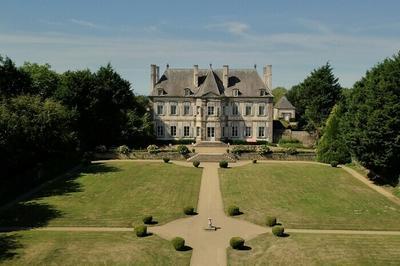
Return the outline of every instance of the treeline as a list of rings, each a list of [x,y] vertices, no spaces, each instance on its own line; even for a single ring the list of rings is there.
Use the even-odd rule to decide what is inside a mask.
[[[27,185],[42,177],[44,172],[55,165],[59,166],[67,162],[77,160],[87,151],[93,150],[96,146],[101,145],[111,146],[125,144],[134,147],[143,146],[152,141],[152,127],[147,98],[139,96],[135,96],[128,81],[123,79],[109,64],[99,68],[95,73],[88,70],[67,71],[61,74],[54,72],[48,64],[42,65],[31,63],[26,63],[18,68],[10,58],[0,56],[0,159],[2,172],[0,181],[2,186],[13,184]]]
[[[400,52],[371,68],[352,88],[346,89],[341,87],[329,63],[315,70],[301,83],[292,87],[287,93],[287,97],[296,108],[296,113],[300,128],[314,132],[319,137],[317,147],[317,157],[319,161],[327,163],[335,162],[346,163],[354,159],[371,171],[371,177],[380,181],[394,183],[398,182],[400,170]]]

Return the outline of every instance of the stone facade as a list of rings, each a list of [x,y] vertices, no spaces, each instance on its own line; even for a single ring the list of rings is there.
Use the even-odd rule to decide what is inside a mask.
[[[264,67],[263,80],[258,74],[256,69],[236,69],[230,70],[227,65],[220,69],[199,69],[197,65],[190,69],[173,69],[168,67],[159,79],[159,66],[151,65],[151,92],[150,96],[153,106],[153,115],[156,137],[161,140],[182,139],[192,139],[198,141],[217,141],[225,139],[237,139],[250,141],[265,140],[272,141],[273,131],[273,97],[271,91],[271,66]]]
[[[295,108],[289,101],[286,97],[287,96],[282,96],[281,100],[280,98],[279,100],[274,107],[274,120],[278,120],[282,119],[287,121],[291,121],[295,119]]]

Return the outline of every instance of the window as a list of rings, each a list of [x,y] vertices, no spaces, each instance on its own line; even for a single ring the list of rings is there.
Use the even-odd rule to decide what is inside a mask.
[[[222,127],[222,137],[225,137],[225,127]]]
[[[232,126],[232,137],[237,137],[238,135],[238,127],[236,126]]]
[[[197,127],[196,130],[196,136],[200,136],[200,131],[201,133],[200,128],[201,127]]]
[[[214,115],[214,106],[208,106],[208,115]]]
[[[238,104],[233,104],[232,115],[239,115],[239,109]]]
[[[233,95],[234,97],[238,97],[239,95],[239,90],[237,89],[233,89]]]
[[[170,114],[172,115],[176,115],[177,113],[177,106],[174,104],[170,106]]]
[[[161,88],[159,88],[157,92],[158,94],[158,96],[162,96],[164,93],[163,94],[163,89]]]
[[[265,115],[265,106],[263,105],[259,105],[259,113],[258,111],[259,116],[261,116]]]
[[[189,135],[189,130],[190,132],[189,126],[184,126],[184,137],[188,137]]]
[[[171,136],[176,136],[176,126],[171,126],[170,128],[170,132]]]
[[[187,87],[184,91],[184,95],[186,96],[190,96],[191,94],[191,90],[188,88]]]
[[[158,104],[157,107],[157,113],[158,115],[162,115],[163,113],[163,108],[164,106],[160,104]]]
[[[229,107],[227,106],[223,106],[223,114],[227,116],[229,115]]]
[[[265,89],[260,89],[260,96],[266,96],[267,94]]]
[[[157,136],[164,136],[164,126],[160,125],[158,125],[157,128]]]
[[[250,137],[251,135],[251,127],[246,127],[245,130],[245,135],[246,137]]]
[[[251,113],[252,107],[249,105],[248,104],[245,108],[245,115],[247,116],[251,115]]]
[[[259,127],[258,130],[258,136],[260,137],[264,137],[265,135],[265,128],[263,127]]]
[[[184,115],[189,115],[190,113],[190,104],[189,103],[185,103],[184,106],[184,110],[183,111]]]

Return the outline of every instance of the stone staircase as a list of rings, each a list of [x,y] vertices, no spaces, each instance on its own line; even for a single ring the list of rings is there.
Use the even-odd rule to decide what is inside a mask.
[[[236,158],[231,154],[226,154],[214,153],[216,154],[211,153],[203,154],[199,153],[187,159],[187,161],[191,162],[195,161],[204,162],[218,162],[224,160],[228,162],[236,162]]]
[[[227,147],[227,144],[224,143],[220,141],[202,141],[198,142],[193,146],[198,147]]]

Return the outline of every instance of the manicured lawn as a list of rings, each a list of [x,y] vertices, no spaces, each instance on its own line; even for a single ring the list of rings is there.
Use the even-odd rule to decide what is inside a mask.
[[[280,222],[289,228],[342,229],[351,229],[400,230],[400,207],[373,190],[341,169],[323,165],[300,163],[260,163],[242,167],[227,169],[220,169],[221,187],[225,208],[233,204],[238,205],[244,214],[238,217],[263,225],[266,215],[276,216]]]
[[[245,243],[253,249],[246,251],[238,251],[228,248],[228,264],[231,265],[400,265],[400,255],[399,251],[400,243],[400,236],[353,235],[333,235],[303,234],[293,233],[289,237],[281,238],[274,237],[270,234],[262,235]]]
[[[0,264],[9,265],[189,265],[190,261],[191,251],[181,252],[175,251],[170,242],[162,239],[154,235],[143,238],[137,238],[132,232],[53,232],[24,231],[16,233],[0,234],[0,244],[2,239],[7,239],[8,243],[14,241],[14,245],[8,247],[5,252],[0,253]]]
[[[132,222],[141,223],[143,215],[152,215],[160,223],[165,223],[180,217],[184,216],[182,210],[184,206],[189,205],[197,206],[201,175],[201,169],[179,166],[172,164],[149,162],[120,162],[97,163],[89,167],[82,172],[66,180],[62,180],[43,190],[31,200],[19,204],[0,216],[0,224],[11,226],[41,226],[45,225],[56,226],[131,226]]]

